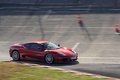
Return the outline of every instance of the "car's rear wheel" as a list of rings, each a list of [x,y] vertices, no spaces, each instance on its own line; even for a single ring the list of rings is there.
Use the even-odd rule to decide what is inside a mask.
[[[46,63],[51,64],[54,62],[54,58],[52,54],[47,54],[45,57],[45,59]]]
[[[20,53],[17,51],[13,51],[12,54],[12,58],[15,62],[16,61],[20,60]]]

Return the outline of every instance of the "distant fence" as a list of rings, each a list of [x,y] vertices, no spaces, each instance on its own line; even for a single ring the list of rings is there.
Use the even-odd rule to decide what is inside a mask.
[[[97,6],[106,7],[120,7],[120,0],[0,0],[0,7],[3,6],[80,6],[78,7],[88,6],[99,7]]]

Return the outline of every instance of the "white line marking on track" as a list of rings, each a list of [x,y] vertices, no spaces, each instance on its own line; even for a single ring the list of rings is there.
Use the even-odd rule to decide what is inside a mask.
[[[78,46],[80,43],[76,43],[73,47],[72,49],[75,50]]]
[[[105,45],[116,44],[120,44],[119,42],[111,42],[109,43],[105,42],[101,43],[103,42],[98,42],[94,43],[80,43],[82,44],[86,44],[90,45],[88,44],[99,45],[104,45],[107,44]]]
[[[47,19],[49,15],[52,11],[53,10],[48,10],[48,11],[44,17],[43,16],[43,21]]]
[[[107,59],[105,60],[112,59],[120,59],[119,57],[78,57],[80,60],[80,58],[83,59]]]

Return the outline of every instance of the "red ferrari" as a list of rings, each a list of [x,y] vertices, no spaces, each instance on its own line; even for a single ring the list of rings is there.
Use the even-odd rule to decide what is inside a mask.
[[[78,56],[78,54],[76,52],[69,48],[61,47],[59,47],[61,46],[54,43],[47,41],[32,41],[34,42],[30,42],[21,44],[14,44],[11,46],[9,52],[10,56],[10,58],[11,56],[14,61],[23,60],[35,60],[44,61],[49,64],[56,63],[54,62],[58,63],[63,62],[76,61]]]

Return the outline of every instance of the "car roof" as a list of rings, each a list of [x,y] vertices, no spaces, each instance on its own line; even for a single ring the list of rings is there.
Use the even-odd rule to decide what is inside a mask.
[[[37,41],[32,41],[29,43],[40,43],[38,44],[44,43],[49,41],[43,40],[35,40]]]

